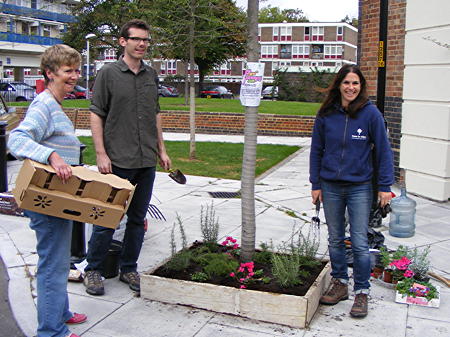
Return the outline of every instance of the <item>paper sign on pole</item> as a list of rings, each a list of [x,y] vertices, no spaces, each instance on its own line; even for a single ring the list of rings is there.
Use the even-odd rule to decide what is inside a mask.
[[[261,95],[263,80],[265,63],[249,62],[247,64],[247,68],[244,73],[241,85],[240,94],[240,101],[243,106],[252,107],[256,107],[260,105]]]

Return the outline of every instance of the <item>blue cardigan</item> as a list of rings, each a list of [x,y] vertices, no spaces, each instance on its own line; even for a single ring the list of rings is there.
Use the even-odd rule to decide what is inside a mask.
[[[388,140],[383,118],[379,110],[369,101],[357,114],[355,118],[350,118],[340,106],[336,106],[335,111],[323,117],[317,115],[313,131],[310,155],[310,180],[313,190],[321,189],[320,180],[334,181],[354,183],[361,183],[371,181],[374,169],[371,151],[375,151],[375,159],[378,169],[378,191],[389,192],[390,186],[394,183],[393,154]]]

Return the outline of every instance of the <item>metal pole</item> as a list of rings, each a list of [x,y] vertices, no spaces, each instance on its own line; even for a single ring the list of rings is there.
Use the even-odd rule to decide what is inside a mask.
[[[1,155],[0,162],[0,192],[6,192],[8,189],[7,168],[7,164],[6,143],[6,130],[7,122],[1,120],[0,125],[0,157]]]
[[[380,12],[379,33],[378,56],[378,69],[377,92],[377,107],[384,116],[385,98],[386,72],[386,62],[387,40],[388,13],[388,0],[380,0]]]
[[[86,64],[87,62],[86,69],[86,99],[89,99],[89,40],[88,36],[86,40],[87,41],[87,45]]]

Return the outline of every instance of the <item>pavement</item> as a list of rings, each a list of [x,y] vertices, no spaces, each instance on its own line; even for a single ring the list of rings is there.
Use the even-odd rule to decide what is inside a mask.
[[[284,336],[307,337],[363,336],[368,337],[386,335],[391,337],[440,336],[450,336],[450,289],[440,282],[432,280],[434,284],[440,286],[441,299],[439,308],[430,308],[396,303],[393,287],[378,280],[373,280],[369,302],[369,315],[364,319],[353,319],[349,315],[354,296],[333,306],[320,305],[308,328],[300,329],[227,315],[184,306],[166,304],[137,297],[118,277],[105,280],[106,295],[98,297],[88,295],[81,283],[68,282],[71,311],[86,313],[89,319],[86,323],[71,327],[72,332],[84,337],[132,337],[161,336],[178,337],[232,336],[253,337]],[[201,239],[199,220],[201,206],[213,203],[220,226],[220,237],[231,235],[240,241],[241,231],[241,210],[240,199],[213,199],[208,192],[237,192],[240,188],[240,181],[194,176],[187,176],[187,185],[180,185],[171,180],[166,173],[157,173],[152,203],[165,215],[166,221],[149,217],[149,226],[138,263],[139,272],[145,272],[154,268],[171,255],[170,234],[177,213],[181,216],[188,241]],[[309,228],[309,220],[314,213],[310,198],[310,185],[308,181],[308,169],[310,138],[286,137],[266,137],[260,136],[257,142],[296,145],[302,146],[300,150],[275,168],[258,178],[255,188],[256,212],[256,243],[273,241],[275,245],[290,239],[293,225],[302,226],[302,230]],[[37,324],[36,311],[35,273],[37,258],[34,232],[28,227],[28,219],[0,214],[0,255],[4,262],[9,279],[8,296],[14,318],[25,336],[34,336]],[[388,235],[388,216],[379,230],[384,234],[387,248],[394,249],[400,244],[412,247],[432,246],[430,256],[433,271],[450,279],[450,202],[442,203],[411,196],[417,202],[416,231],[414,237],[401,239]],[[243,136],[205,135],[196,135],[196,141],[243,142]],[[319,255],[327,256],[327,232],[322,211]],[[9,161],[8,168],[10,190],[14,184],[21,161]],[[189,140],[188,134],[164,134],[165,140]],[[0,336],[11,336],[8,331],[2,328]]]

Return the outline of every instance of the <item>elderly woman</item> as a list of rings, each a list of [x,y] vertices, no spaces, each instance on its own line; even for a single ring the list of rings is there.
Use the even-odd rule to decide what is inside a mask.
[[[61,103],[65,95],[73,90],[80,75],[79,68],[81,60],[80,54],[71,47],[62,44],[50,47],[43,53],[41,61],[41,70],[45,79],[46,89],[36,97],[30,105],[25,117],[21,124],[11,132],[8,143],[10,151],[13,155],[20,159],[28,158],[38,162],[51,165],[55,170],[58,177],[64,182],[72,176],[71,165],[79,165],[80,143],[75,134],[73,125],[62,109]],[[72,221],[29,211],[24,212],[30,219],[30,227],[35,231],[37,242],[38,263],[37,268],[37,308],[38,320],[37,337],[44,337],[79,337],[69,331],[67,324],[82,323],[88,318],[83,314],[72,313],[69,309],[67,286],[68,275],[70,266],[70,253],[72,226]]]
[[[376,173],[379,204],[383,207],[391,200],[390,186],[394,183],[393,170],[393,157],[384,124],[384,120],[379,110],[369,101],[366,88],[366,81],[359,68],[354,65],[344,65],[336,75],[318,112],[313,131],[310,156],[310,175],[312,202],[322,201],[329,234],[329,251],[332,269],[332,286],[319,301],[324,304],[333,305],[348,298],[348,277],[345,243],[345,211],[348,210],[350,226],[350,234],[354,259],[353,272],[355,300],[350,313],[352,317],[366,317],[368,309],[367,303],[370,285],[369,281],[371,269],[367,234],[369,218],[372,201],[372,176]]]

